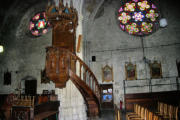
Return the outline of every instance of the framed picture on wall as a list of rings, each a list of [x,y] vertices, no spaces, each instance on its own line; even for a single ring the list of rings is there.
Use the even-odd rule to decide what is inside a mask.
[[[137,80],[137,76],[136,65],[135,65],[130,62],[126,64],[125,63],[125,68],[126,80]]]
[[[102,82],[113,82],[113,68],[107,65],[106,66],[102,68]]]
[[[162,70],[160,61],[159,63],[156,61],[152,62],[154,63],[150,63],[150,74],[152,79],[162,78]]]

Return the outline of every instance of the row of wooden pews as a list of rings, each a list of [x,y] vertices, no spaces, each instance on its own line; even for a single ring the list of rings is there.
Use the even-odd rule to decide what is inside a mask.
[[[20,120],[18,119],[25,120],[41,120],[45,119],[52,120],[58,120],[58,116],[59,110],[58,112],[60,102],[56,99],[52,99],[50,95],[49,98],[47,95],[39,96],[26,96],[21,95],[14,98],[12,106],[11,120]],[[34,102],[37,101],[36,103]]]
[[[174,120],[178,120],[178,106],[175,106],[167,104],[162,102],[158,102],[157,112],[154,113],[163,119]]]
[[[134,111],[126,114],[126,120],[178,120],[178,108],[179,107],[170,105],[160,102],[158,102],[158,106],[157,110],[154,111],[150,110],[149,109],[137,104],[134,104]]]

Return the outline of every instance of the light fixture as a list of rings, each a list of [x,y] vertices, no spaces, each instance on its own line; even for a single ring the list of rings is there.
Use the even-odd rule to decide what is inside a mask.
[[[0,52],[1,54],[4,50],[3,45],[0,44]]]
[[[166,27],[168,25],[167,20],[166,18],[161,18],[159,22],[161,28],[162,27]]]

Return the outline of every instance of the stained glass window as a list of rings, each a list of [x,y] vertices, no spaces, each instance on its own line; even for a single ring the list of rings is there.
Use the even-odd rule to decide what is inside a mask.
[[[29,30],[31,31],[32,35],[37,36],[41,36],[39,35],[46,34],[47,33],[49,28],[50,28],[50,24],[47,20],[46,22],[46,17],[45,12],[42,12],[35,14],[35,16],[31,18],[29,26]]]
[[[129,34],[138,35],[143,36],[141,35],[146,35],[151,33],[157,29],[159,25],[158,23],[159,17],[159,13],[156,6],[152,3],[146,0],[132,0],[128,2],[127,2],[120,7],[118,13],[118,19],[120,23],[120,27],[123,31],[127,31]]]

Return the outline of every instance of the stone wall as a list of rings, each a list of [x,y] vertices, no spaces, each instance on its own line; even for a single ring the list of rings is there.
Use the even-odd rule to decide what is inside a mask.
[[[118,0],[100,0],[102,1],[96,4],[100,4],[100,6],[97,6],[92,13],[86,11],[84,17],[84,25],[87,29],[83,31],[85,36],[85,42],[87,46],[84,48],[86,53],[84,57],[87,62],[101,84],[109,84],[107,83],[102,83],[102,73],[101,68],[108,64],[108,65],[113,67],[114,77],[114,82],[112,82],[114,89],[114,103],[119,105],[119,101],[124,99],[124,93],[138,93],[149,92],[170,91],[177,90],[177,85],[169,85],[164,86],[160,85],[149,88],[150,76],[150,71],[148,63],[143,60],[144,56],[148,60],[152,62],[155,60],[161,62],[162,68],[162,79],[155,79],[151,80],[152,84],[156,84],[169,83],[176,84],[176,78],[178,75],[177,71],[176,60],[180,58],[180,38],[179,34],[180,30],[180,24],[179,20],[180,16],[178,12],[179,8],[177,5],[177,1],[173,2],[169,0],[161,2],[156,1],[156,5],[160,8],[161,16],[165,17],[168,22],[168,26],[164,28],[159,28],[157,31],[150,35],[143,37],[134,36],[122,31],[119,26],[119,23],[117,17],[118,13],[118,9],[122,3]],[[126,86],[137,86],[130,89],[130,88],[124,91],[125,69],[125,64],[131,60],[132,63],[136,64],[137,72],[137,80],[131,81],[127,81]],[[93,62],[91,56],[96,56],[96,60],[97,61]],[[136,87],[141,86],[143,87]]]
[[[45,83],[41,83],[41,72],[45,67],[46,47],[51,46],[52,36],[52,32],[51,30],[46,34],[39,37],[34,37],[30,34],[29,27],[29,22],[32,17],[37,13],[45,10],[48,1],[41,0],[37,2],[36,0],[31,0],[23,1],[17,0],[12,3],[13,5],[6,11],[6,15],[3,19],[3,24],[0,28],[0,39],[3,43],[4,47],[4,52],[0,54],[0,94],[17,93],[16,88],[19,88],[21,82],[21,88],[24,88],[24,78],[32,79],[30,78],[37,79],[37,93],[42,94],[43,89],[50,90],[55,90],[57,95],[60,102],[60,106],[59,111],[60,109],[59,119],[66,120],[84,120],[87,118],[86,113],[86,105],[84,104],[84,100],[82,96],[78,90],[69,79],[66,88],[61,89],[55,88],[55,84],[52,82],[44,84]],[[80,33],[82,35],[82,13],[81,15],[83,0],[78,0],[74,3],[74,7],[77,9],[79,18],[76,36],[77,40]],[[4,82],[3,75],[7,70],[11,72],[12,78],[11,85],[4,85],[3,82]],[[82,48],[81,52],[77,55],[82,58]],[[69,0],[63,2],[65,3],[69,3]],[[82,47],[82,43],[81,46]]]

